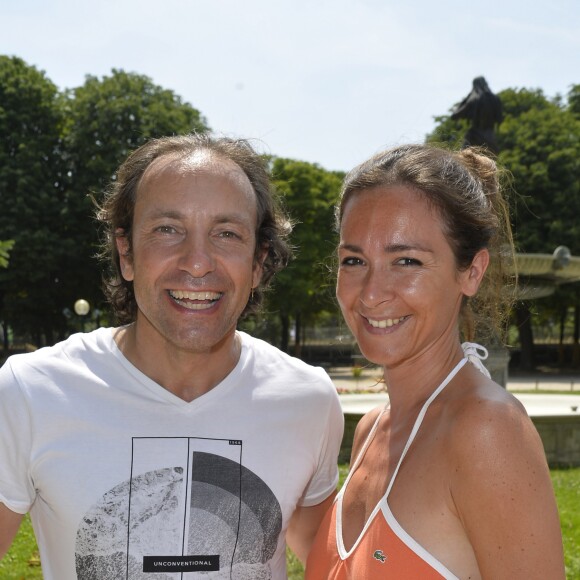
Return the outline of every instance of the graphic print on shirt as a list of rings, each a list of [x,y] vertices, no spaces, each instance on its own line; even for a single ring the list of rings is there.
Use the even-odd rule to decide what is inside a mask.
[[[78,580],[105,578],[136,580],[169,580],[201,577],[211,579],[268,580],[271,576],[269,561],[275,553],[282,526],[282,515],[279,503],[269,487],[254,473],[242,465],[242,442],[238,440],[191,438],[134,438],[130,479],[109,490],[84,516],[77,532],[75,560]]]

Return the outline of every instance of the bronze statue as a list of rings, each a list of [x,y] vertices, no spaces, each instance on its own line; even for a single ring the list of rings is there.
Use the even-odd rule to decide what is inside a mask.
[[[500,124],[503,118],[501,100],[490,89],[484,77],[479,76],[473,80],[473,87],[471,91],[454,109],[451,116],[452,119],[467,119],[471,121],[471,125],[464,139],[463,147],[472,146],[483,146],[496,155],[499,150],[495,134],[495,127]]]

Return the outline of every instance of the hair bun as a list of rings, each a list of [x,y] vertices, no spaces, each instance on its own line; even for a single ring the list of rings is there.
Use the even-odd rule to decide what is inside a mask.
[[[458,152],[458,155],[463,163],[468,169],[482,184],[486,194],[497,194],[499,187],[498,167],[494,159],[488,155],[484,149],[479,148],[469,147]]]

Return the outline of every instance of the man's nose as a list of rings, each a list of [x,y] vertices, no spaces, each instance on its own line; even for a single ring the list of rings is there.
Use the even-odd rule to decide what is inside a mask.
[[[215,260],[209,242],[199,239],[195,240],[187,239],[184,242],[181,255],[179,261],[179,268],[186,271],[192,276],[198,278],[203,277],[215,269]]]

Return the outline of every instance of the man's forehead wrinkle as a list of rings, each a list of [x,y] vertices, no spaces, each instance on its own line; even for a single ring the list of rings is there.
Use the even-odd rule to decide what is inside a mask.
[[[152,174],[158,176],[166,172],[178,177],[184,177],[202,173],[208,170],[220,175],[225,176],[235,182],[248,193],[254,194],[254,189],[249,179],[241,167],[233,161],[213,151],[202,149],[186,154],[177,152],[164,155],[154,160],[145,171],[142,177],[142,181],[147,180]]]

